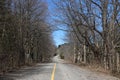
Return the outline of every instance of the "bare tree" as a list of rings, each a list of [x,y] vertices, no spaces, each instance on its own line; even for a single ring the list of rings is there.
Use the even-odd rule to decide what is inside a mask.
[[[48,16],[47,7],[48,7],[45,1],[41,0],[4,0],[0,1],[0,40],[0,64],[1,62],[0,68],[0,72],[10,70],[17,67],[20,67],[26,64],[30,64],[38,62],[49,61],[50,61],[50,57],[52,56],[52,52],[54,51],[54,46],[51,37],[51,31],[49,25],[46,20],[47,16]],[[3,62],[5,62],[5,63],[1,63]]]
[[[82,43],[83,46],[84,44],[84,60],[86,63],[86,59],[91,57],[88,57],[88,53],[91,52],[94,54],[93,57],[96,63],[101,63],[102,66],[104,62],[104,65],[105,69],[109,69],[112,71],[118,71],[116,70],[119,63],[119,57],[116,57],[119,55],[117,51],[116,52],[116,48],[119,42],[119,22],[120,22],[119,20],[120,4],[119,6],[120,2],[119,0],[96,0],[98,1],[94,0],[59,0],[55,2],[54,3],[58,6],[57,9],[61,12],[62,16],[60,19],[59,19],[62,24],[67,24],[71,31],[71,28],[77,38],[77,39],[79,42],[80,47]],[[63,17],[64,15],[64,19]]]

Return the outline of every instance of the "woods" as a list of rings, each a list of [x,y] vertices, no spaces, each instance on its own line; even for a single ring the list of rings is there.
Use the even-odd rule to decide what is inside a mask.
[[[53,42],[51,38],[51,33],[49,25],[46,20],[48,15],[48,8],[47,3],[42,0],[0,0],[0,72],[5,72],[11,70],[15,68],[18,68],[26,64],[30,64],[40,62],[50,61],[50,57],[51,57],[54,50],[54,47]]]
[[[54,54],[57,55],[54,51],[56,50],[61,55],[63,59],[69,60],[75,63],[80,64],[84,64],[90,66],[95,66],[98,68],[102,68],[106,70],[110,71],[114,73],[120,73],[120,0],[54,0],[50,1],[50,5],[52,5],[50,8],[50,12],[48,9],[48,5],[47,1],[41,0],[0,0],[0,73],[3,72],[11,71],[12,69],[16,69],[21,67],[25,65],[31,65],[40,62],[50,62],[51,58]],[[66,34],[65,35],[69,38],[63,38],[66,39],[68,43],[59,46],[57,50],[55,48],[55,43],[56,45],[60,42],[59,40],[54,42],[52,38],[56,36],[53,33],[53,29],[55,33],[58,29],[58,32],[66,31],[64,34],[60,33],[60,35]],[[52,9],[56,8],[56,12],[55,13]],[[49,13],[51,13],[56,14],[51,16]],[[57,23],[60,26],[56,26]],[[50,27],[54,27],[54,29],[52,28]]]
[[[84,63],[90,65],[96,65],[96,66],[104,68],[105,70],[109,70],[112,72],[120,72],[120,1],[118,0],[57,0],[59,1],[54,1],[57,7],[56,9],[60,12],[61,12],[61,15],[57,16],[60,19],[58,20],[61,24],[65,24],[68,28],[69,33],[68,36],[70,40],[68,41],[74,46],[74,50],[75,50],[73,54],[75,58],[74,59],[75,61],[73,62],[78,63]]]

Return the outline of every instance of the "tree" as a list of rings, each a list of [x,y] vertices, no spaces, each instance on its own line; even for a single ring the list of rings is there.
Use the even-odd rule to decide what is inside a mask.
[[[119,54],[116,53],[118,52],[114,49],[118,46],[120,36],[119,35],[119,21],[120,23],[119,16],[120,9],[119,5],[120,1],[118,0],[80,0],[57,0],[59,1],[53,2],[57,5],[57,9],[61,12],[62,12],[60,17],[59,20],[62,24],[66,24],[68,26],[71,31],[71,28],[73,33],[74,31],[75,36],[79,42],[79,46],[85,45],[84,46],[84,58],[86,61],[85,57],[89,58],[91,57],[87,57],[89,52],[92,52],[91,55],[94,54],[93,56],[94,60],[97,64],[100,63],[101,63],[102,66],[104,62],[104,65],[105,69],[109,69],[112,71],[117,71],[116,64],[118,64],[119,60],[120,59],[116,59]],[[101,31],[100,29],[101,27]],[[78,44],[77,42],[76,44]]]
[[[48,11],[46,2],[42,0],[34,0],[36,1],[30,0],[1,0],[0,3],[0,64],[1,62],[0,68],[0,72],[10,70],[17,67],[20,67],[26,64],[30,64],[38,62],[49,61],[53,51],[54,51],[54,47],[53,43],[51,39],[51,31],[46,20]],[[5,62],[5,63],[1,63],[3,62]]]

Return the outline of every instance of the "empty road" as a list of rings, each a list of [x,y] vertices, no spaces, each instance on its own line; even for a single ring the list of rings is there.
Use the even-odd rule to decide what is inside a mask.
[[[6,76],[4,77],[0,77],[0,80],[120,80],[120,79],[104,74],[103,73],[93,72],[89,70],[83,69],[79,67],[68,63],[58,58],[58,56],[57,56],[53,59],[53,63],[42,63],[35,66],[34,67],[30,67],[24,68],[20,70],[16,71],[6,74]],[[6,77],[7,75],[7,79]]]

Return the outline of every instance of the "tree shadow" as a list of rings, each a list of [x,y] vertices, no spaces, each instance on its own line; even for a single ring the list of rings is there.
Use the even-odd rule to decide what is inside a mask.
[[[11,71],[2,76],[0,76],[0,80],[14,80],[19,79],[23,77],[28,77],[32,75],[41,74],[42,72],[43,70],[44,72],[44,66],[51,66],[48,64],[41,64],[34,66],[30,67],[26,67],[18,70]]]
[[[0,80],[15,80],[15,79],[3,76],[0,76]]]

